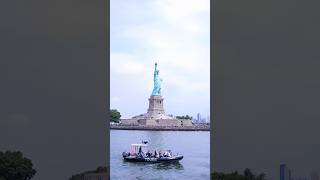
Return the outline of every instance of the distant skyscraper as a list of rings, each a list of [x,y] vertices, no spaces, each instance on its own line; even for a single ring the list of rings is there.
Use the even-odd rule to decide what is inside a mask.
[[[291,174],[291,170],[289,168],[288,171],[288,179],[291,180],[292,180]]]
[[[193,118],[192,117],[192,122],[195,123],[197,123],[197,119]]]
[[[280,180],[291,180],[291,172],[287,165],[285,164],[281,164],[280,167]]]
[[[201,121],[201,117],[200,113],[197,113],[197,122],[199,123]]]
[[[317,172],[312,172],[310,175],[310,180],[319,180],[319,176]]]

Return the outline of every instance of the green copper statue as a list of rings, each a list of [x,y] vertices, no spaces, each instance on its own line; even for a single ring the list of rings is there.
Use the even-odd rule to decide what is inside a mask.
[[[155,63],[154,78],[154,86],[151,96],[161,96],[161,79],[159,77],[159,70],[157,70],[157,63]]]

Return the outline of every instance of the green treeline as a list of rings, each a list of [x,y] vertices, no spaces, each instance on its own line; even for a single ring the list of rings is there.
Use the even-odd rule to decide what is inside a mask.
[[[177,119],[184,119],[189,120],[190,119],[191,121],[192,117],[192,116],[187,115],[185,116],[176,116]]]
[[[216,172],[212,174],[211,175],[211,180],[266,180],[266,175],[264,173],[257,175],[253,174],[250,169],[246,168],[243,173],[243,174],[238,173],[237,171],[230,173],[226,173]]]
[[[111,109],[110,111],[110,115],[109,119],[110,117],[110,122],[112,122],[119,123],[120,121],[121,116],[120,112],[116,109]]]
[[[6,151],[4,152],[0,151],[0,180],[28,180],[32,178],[36,173],[36,169],[33,169],[33,165],[31,160],[23,156],[23,154],[19,151]]]

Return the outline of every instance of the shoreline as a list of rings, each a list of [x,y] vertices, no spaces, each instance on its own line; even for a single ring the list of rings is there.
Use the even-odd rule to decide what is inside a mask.
[[[210,131],[210,126],[194,126],[176,127],[158,126],[137,126],[119,125],[111,125],[110,123],[110,129],[117,130],[142,130],[159,131]]]

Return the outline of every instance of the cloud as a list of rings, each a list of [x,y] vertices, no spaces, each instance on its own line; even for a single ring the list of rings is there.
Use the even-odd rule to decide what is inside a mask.
[[[129,54],[121,53],[112,53],[111,51],[110,56],[110,57],[112,60],[110,64],[111,70],[111,72],[118,73],[118,74],[131,75],[141,74],[143,71],[143,67],[142,63],[137,60],[135,56]]]
[[[210,0],[199,0],[196,2],[193,0],[158,0],[155,4],[159,7],[158,12],[159,16],[164,18],[167,22],[178,29],[185,31],[189,33],[189,35],[196,34],[200,34],[204,33],[209,32],[209,28],[202,28],[210,24],[204,21],[209,20],[210,16],[209,17],[210,9]]]
[[[116,103],[120,101],[120,98],[115,96],[111,98],[111,102]]]

